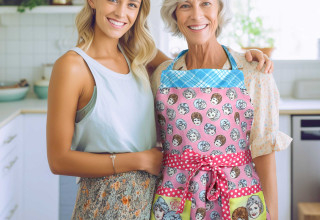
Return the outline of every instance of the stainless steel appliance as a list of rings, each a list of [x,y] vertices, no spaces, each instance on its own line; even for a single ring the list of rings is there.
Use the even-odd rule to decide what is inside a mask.
[[[320,202],[320,115],[310,115],[308,116],[293,116],[292,119],[293,144],[292,147],[292,220],[298,220],[298,211],[297,204],[300,202]]]

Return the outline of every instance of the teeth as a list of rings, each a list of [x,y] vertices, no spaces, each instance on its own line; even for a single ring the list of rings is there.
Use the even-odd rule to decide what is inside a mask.
[[[113,24],[117,26],[123,26],[125,23],[115,21],[111,19],[108,20]]]
[[[195,30],[200,30],[205,28],[206,26],[207,25],[203,25],[199,26],[190,26],[190,29]]]

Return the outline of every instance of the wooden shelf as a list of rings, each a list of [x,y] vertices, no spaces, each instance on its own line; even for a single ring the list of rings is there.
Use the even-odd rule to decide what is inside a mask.
[[[71,6],[38,6],[32,9],[33,10],[25,9],[27,10],[23,13],[43,14],[68,14],[77,13],[81,10],[83,6],[73,5],[69,5]],[[0,6],[0,15],[3,14],[9,14],[20,13],[18,12],[17,11],[17,6]]]

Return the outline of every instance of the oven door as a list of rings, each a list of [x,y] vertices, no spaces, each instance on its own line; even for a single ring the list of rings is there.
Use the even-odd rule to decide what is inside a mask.
[[[320,202],[320,116],[292,116],[293,124],[292,122],[293,128],[292,129],[293,133],[292,166],[292,212],[293,220],[298,220],[298,210],[297,206],[299,202]]]

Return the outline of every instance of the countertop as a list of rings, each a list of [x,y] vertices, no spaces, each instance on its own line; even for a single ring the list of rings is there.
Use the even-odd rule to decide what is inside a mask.
[[[13,119],[17,116],[21,114],[30,113],[44,113],[44,115],[47,111],[47,100],[37,99],[39,98],[33,97],[28,97],[20,101],[8,102],[0,102],[0,128],[2,127]]]
[[[0,128],[7,124],[11,120],[20,114],[31,113],[47,113],[47,100],[42,100],[32,96],[20,101],[10,102],[0,102]],[[279,107],[280,115],[303,114],[320,114],[320,100],[301,100],[290,98],[283,98],[280,100]]]
[[[285,115],[300,114],[298,115],[304,114],[308,115],[313,114],[320,114],[320,99],[316,100],[305,100],[301,99],[285,98],[281,98],[279,104],[279,111],[280,115]]]

